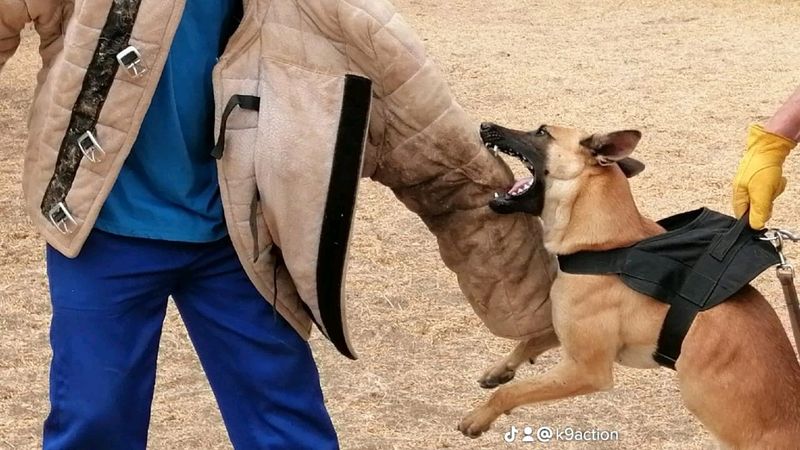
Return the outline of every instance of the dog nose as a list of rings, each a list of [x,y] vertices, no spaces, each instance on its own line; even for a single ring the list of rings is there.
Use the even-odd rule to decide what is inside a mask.
[[[483,122],[482,124],[481,122],[480,129],[482,131],[486,131],[490,130],[493,126],[493,123],[489,122]]]

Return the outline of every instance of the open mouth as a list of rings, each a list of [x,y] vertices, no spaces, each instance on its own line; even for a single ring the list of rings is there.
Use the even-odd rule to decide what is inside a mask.
[[[514,184],[509,188],[505,194],[506,198],[522,196],[529,192],[536,182],[536,170],[533,162],[520,153],[514,151],[511,147],[504,145],[505,137],[494,128],[481,128],[481,137],[486,148],[493,152],[496,157],[501,153],[511,156],[519,160],[531,173],[531,177],[524,177],[516,180]],[[501,197],[499,193],[495,193],[495,198]]]
[[[535,175],[530,177],[526,177],[516,180],[513,186],[507,191],[507,195],[515,197],[521,196],[525,194],[530,190],[533,185],[535,181]],[[496,195],[499,196],[499,194]]]
[[[480,134],[485,147],[497,157],[502,153],[519,160],[530,173],[530,176],[517,179],[512,185],[501,192],[496,192],[489,202],[489,206],[494,212],[504,214],[522,212],[535,215],[539,215],[542,211],[544,199],[544,184],[537,173],[544,171],[543,156],[527,140],[525,133],[509,129],[490,123],[483,123],[480,129]]]

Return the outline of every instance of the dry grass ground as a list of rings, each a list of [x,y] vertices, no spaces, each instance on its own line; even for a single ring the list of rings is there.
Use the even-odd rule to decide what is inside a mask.
[[[648,164],[648,170],[633,182],[643,212],[655,218],[704,205],[728,211],[730,180],[740,154],[747,123],[765,118],[799,82],[800,3],[790,0],[596,0],[532,1],[528,0],[454,1],[397,0],[397,5],[443,67],[458,98],[475,117],[526,128],[544,122],[577,125],[592,129],[639,127],[645,134],[637,156]],[[417,218],[403,209],[387,189],[366,181],[361,194],[349,276],[349,318],[361,359],[355,363],[342,358],[317,334],[312,343],[319,363],[328,405],[345,449],[504,448],[501,432],[513,424],[569,426],[620,431],[619,442],[600,444],[552,443],[553,448],[714,448],[711,438],[680,404],[673,372],[618,369],[616,390],[550,405],[523,408],[499,419],[490,433],[473,442],[454,431],[461,416],[487,395],[474,381],[485,367],[511,348],[512,342],[492,337],[471,313],[452,276],[439,260],[435,242]],[[38,63],[31,34],[0,78],[0,319],[0,448],[30,448],[40,445],[40,424],[46,412],[49,306],[41,242],[22,211],[20,180],[25,136],[24,121]],[[226,448],[230,446],[209,388],[176,312],[171,308],[164,331],[150,437],[153,449]],[[774,223],[800,231],[800,154],[786,164],[790,185],[777,204]],[[770,274],[756,282],[786,320],[778,285]],[[554,363],[555,353],[521,370],[519,377],[530,376]],[[800,259],[797,247],[789,253]]]

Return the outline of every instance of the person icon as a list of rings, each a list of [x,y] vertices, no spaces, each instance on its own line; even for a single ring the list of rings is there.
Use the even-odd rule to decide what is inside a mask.
[[[533,436],[532,437],[533,431],[532,427],[526,425],[523,429],[523,433],[524,435],[522,439],[522,442],[535,442],[535,440]]]

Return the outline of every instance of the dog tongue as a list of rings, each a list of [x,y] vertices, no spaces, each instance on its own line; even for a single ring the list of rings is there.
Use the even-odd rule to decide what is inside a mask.
[[[533,177],[526,177],[515,181],[515,184],[508,190],[508,194],[516,191],[524,186],[524,185],[533,180]]]

